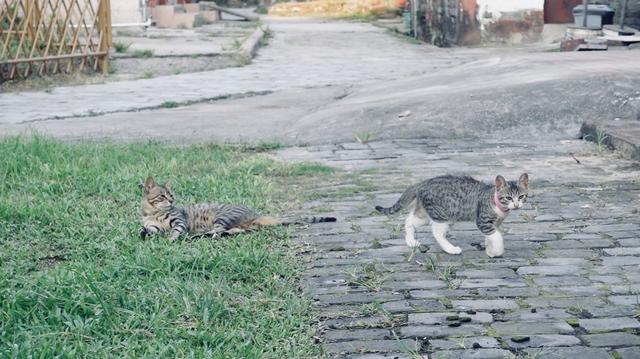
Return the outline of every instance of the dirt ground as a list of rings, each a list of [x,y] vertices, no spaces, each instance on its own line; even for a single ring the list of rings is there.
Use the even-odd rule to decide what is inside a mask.
[[[384,29],[364,23],[324,20],[264,19],[274,35],[248,66],[86,86],[58,87],[48,92],[29,92],[0,95],[0,131],[6,135],[33,131],[57,137],[79,139],[87,137],[138,140],[149,138],[182,142],[225,141],[277,142],[285,144],[310,144],[351,141],[357,136],[364,141],[398,138],[450,138],[461,137],[528,139],[540,137],[575,138],[582,123],[636,119],[640,96],[638,87],[640,50],[561,53],[529,48],[440,48],[404,40]]]
[[[117,30],[114,39],[114,48],[112,52],[113,71],[110,80],[126,80],[204,71],[210,71],[228,67],[247,65],[247,61],[239,52],[240,45],[253,33],[259,22],[221,21],[191,29],[162,29],[158,28]]]
[[[220,69],[247,65],[251,60],[239,50],[242,44],[261,23],[229,20],[224,20],[191,29],[168,29],[152,27],[134,27],[114,29],[113,45],[111,50],[109,72],[105,74],[89,72],[30,78],[26,80],[5,82],[0,84],[0,93],[45,90],[61,86],[69,86],[141,79],[195,72],[219,70]]]

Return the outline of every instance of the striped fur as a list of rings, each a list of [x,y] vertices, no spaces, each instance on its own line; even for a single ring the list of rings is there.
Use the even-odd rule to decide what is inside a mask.
[[[216,204],[207,203],[190,205],[179,207],[175,205],[175,199],[171,191],[169,182],[159,186],[150,176],[144,183],[144,194],[141,202],[142,216],[142,228],[140,234],[143,239],[150,235],[162,232],[169,232],[172,241],[183,235],[188,234],[194,236],[205,235],[216,236],[228,234],[235,234],[262,227],[279,225],[320,223],[337,221],[334,217],[312,217],[285,219],[279,219],[261,215],[251,208],[242,205]]]
[[[415,238],[415,230],[417,226],[431,222],[434,237],[445,252],[452,254],[459,254],[461,249],[448,242],[446,235],[449,224],[461,221],[473,221],[486,238],[487,248],[487,254],[492,257],[502,255],[504,249],[502,236],[498,229],[504,219],[511,210],[520,208],[526,201],[528,193],[528,175],[524,172],[517,181],[507,181],[501,176],[496,177],[495,185],[482,183],[470,177],[442,176],[430,179],[409,187],[392,207],[376,206],[376,210],[387,215],[395,213],[408,206],[415,200],[416,204],[405,222],[406,235],[405,240],[411,248],[420,244]]]

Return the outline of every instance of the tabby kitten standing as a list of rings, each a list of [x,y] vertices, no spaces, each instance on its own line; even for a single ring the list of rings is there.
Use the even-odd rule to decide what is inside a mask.
[[[485,184],[467,176],[459,177],[448,175],[433,178],[409,187],[392,207],[388,208],[377,206],[377,210],[387,215],[395,213],[416,200],[416,206],[405,221],[405,239],[408,246],[414,247],[420,244],[415,238],[415,227],[431,221],[432,233],[440,247],[449,254],[461,254],[461,248],[453,245],[445,238],[450,223],[461,221],[475,221],[478,228],[485,236],[486,254],[490,257],[501,256],[504,252],[503,238],[498,228],[510,211],[521,207],[526,201],[528,194],[528,185],[529,179],[527,173],[522,173],[517,182],[511,181],[507,182],[504,177],[498,175],[495,180],[495,185]]]
[[[142,228],[140,234],[143,239],[150,235],[166,231],[170,232],[170,240],[173,241],[185,234],[196,235],[209,235],[214,237],[225,234],[236,234],[248,230],[266,226],[326,222],[336,222],[336,217],[311,217],[291,220],[274,218],[260,215],[254,210],[246,206],[225,204],[197,204],[181,207],[175,206],[175,199],[171,191],[169,182],[159,186],[152,177],[148,177],[144,184],[144,194],[141,202],[142,216]]]

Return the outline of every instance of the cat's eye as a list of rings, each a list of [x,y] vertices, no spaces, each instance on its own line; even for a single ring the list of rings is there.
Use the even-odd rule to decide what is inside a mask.
[[[512,201],[514,199],[512,197],[508,196],[505,198],[509,201]]]
[[[524,197],[525,199],[525,195],[520,195],[519,198],[521,201]]]

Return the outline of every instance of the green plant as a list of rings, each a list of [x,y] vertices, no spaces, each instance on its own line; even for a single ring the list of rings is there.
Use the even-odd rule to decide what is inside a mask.
[[[426,270],[434,273],[438,278],[446,283],[449,289],[458,289],[463,280],[456,280],[457,272],[456,267],[449,265],[439,265],[439,261],[437,256],[433,256],[429,255],[431,256],[427,256],[425,263],[420,263]]]
[[[420,353],[421,346],[420,342],[416,339],[413,347],[409,347],[403,344],[402,345],[402,350],[405,354],[409,355],[410,358],[415,359],[428,359],[428,358],[427,354],[423,355]],[[400,339],[395,330],[390,330],[393,335],[395,340],[399,342],[400,342]]]
[[[153,71],[149,70],[148,70],[144,71],[142,78],[143,77],[145,79],[150,79],[154,77],[154,75]]]
[[[354,137],[358,143],[365,145],[367,145],[370,141],[374,139],[374,134],[370,132],[360,132],[362,133],[358,133],[354,134]]]
[[[608,141],[607,141],[609,137],[605,134],[605,132],[600,129],[596,129],[595,134],[590,134],[584,137],[586,139],[592,139],[595,143],[597,152],[602,153],[608,146]]]
[[[250,64],[252,62],[252,58],[251,55],[242,53],[236,56],[235,57],[235,65],[239,67],[245,66]]]
[[[117,36],[124,37],[130,37],[135,35],[130,31],[126,30],[125,30],[118,30],[117,32]]]
[[[378,300],[373,300],[372,302],[364,304],[361,306],[360,310],[363,315],[370,315],[381,314],[385,315],[390,314],[383,307],[381,302]]]
[[[179,106],[180,105],[178,102],[172,101],[165,101],[161,103],[159,107],[162,108],[175,108]]]
[[[574,327],[578,327],[579,325],[579,320],[576,318],[567,318],[569,319],[565,319],[565,322],[571,326]]]
[[[108,74],[113,75],[111,74],[115,74],[118,70],[117,63],[116,65],[115,61],[111,60],[108,64]]]
[[[113,43],[113,48],[115,49],[116,53],[126,53],[132,44],[133,43],[126,43],[118,41],[117,41]]]
[[[194,17],[194,19],[192,25],[195,28],[210,24],[214,23],[213,22],[205,18],[203,15],[199,14]]]
[[[449,309],[453,308],[452,302],[449,298],[445,297],[441,297],[437,299],[445,308]]]
[[[266,15],[268,12],[268,8],[262,5],[259,5],[254,11],[255,13],[260,14]]]
[[[149,58],[153,56],[154,52],[153,50],[149,49],[136,49],[138,50],[134,50],[131,54],[132,57],[139,58]]]
[[[274,36],[274,34],[272,30],[268,27],[267,27],[263,29],[264,33],[263,37],[260,39],[259,44],[261,47],[266,46],[267,46],[271,38],[272,39]]]
[[[387,267],[381,262],[373,262],[365,264],[360,270],[354,268],[344,272],[349,276],[349,285],[364,287],[371,291],[378,292],[382,287],[382,285],[388,276],[388,273],[392,273],[393,271]]]
[[[242,46],[243,42],[238,39],[234,39],[232,44],[232,48],[237,49],[238,49]]]

